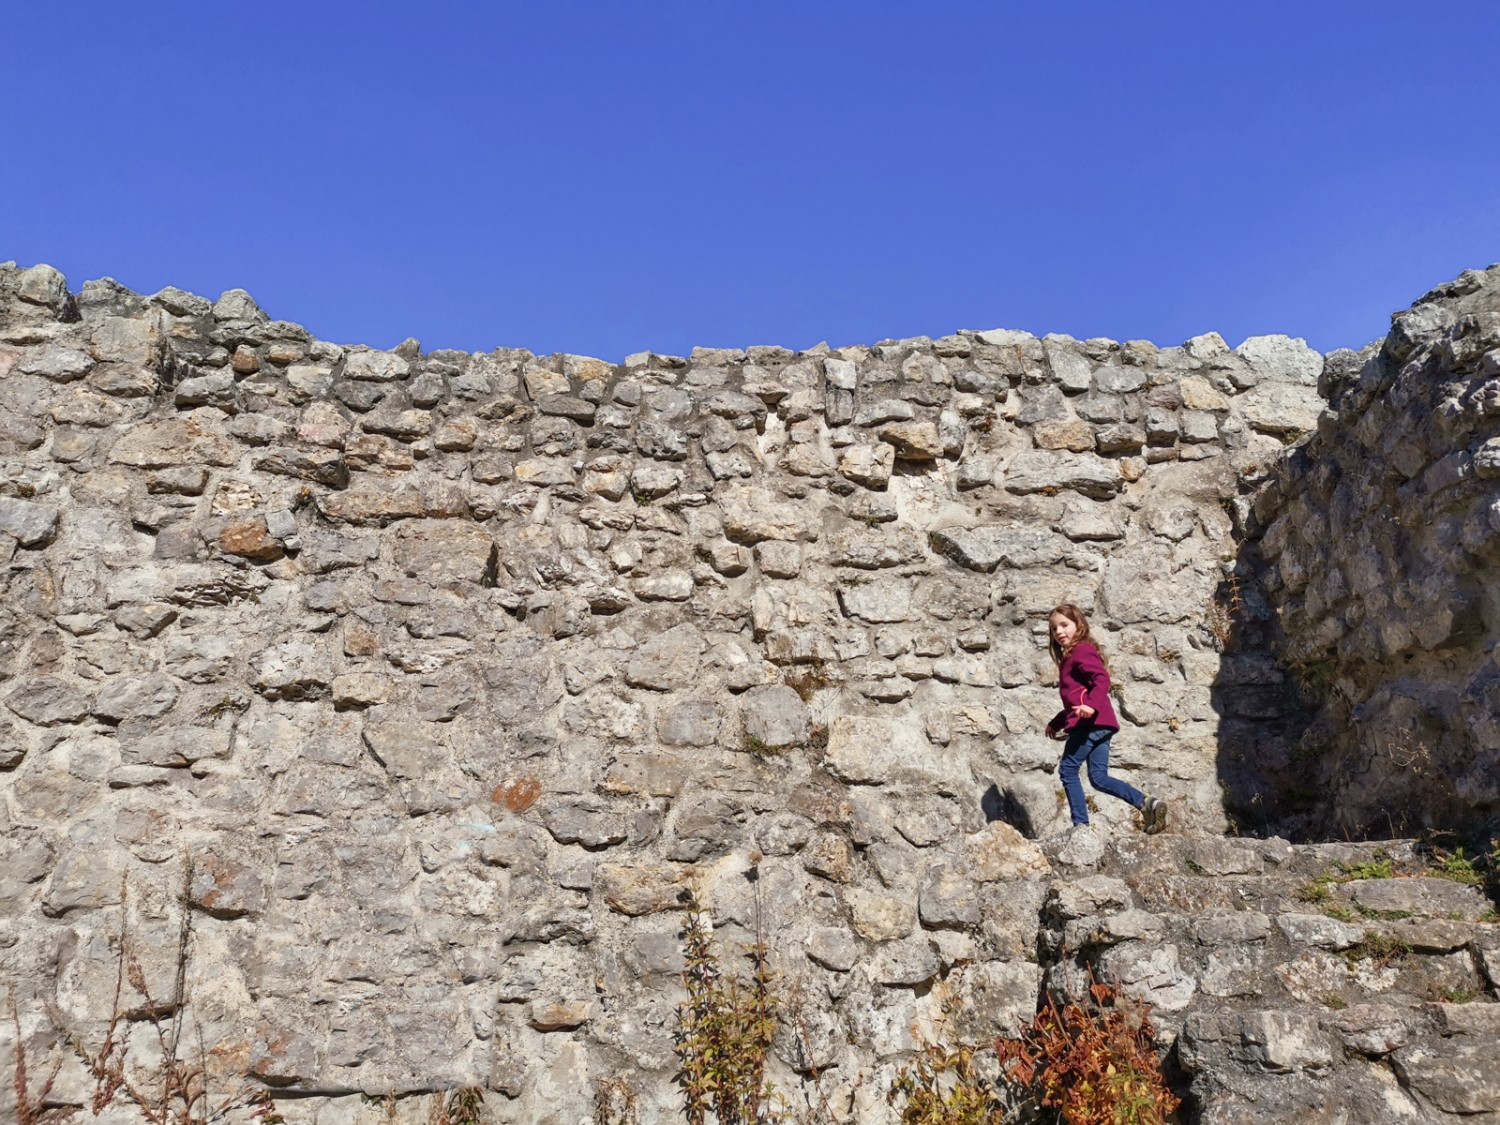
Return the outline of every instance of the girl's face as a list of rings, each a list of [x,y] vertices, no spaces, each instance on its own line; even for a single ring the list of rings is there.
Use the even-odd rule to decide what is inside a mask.
[[[1077,623],[1062,614],[1054,613],[1049,619],[1049,627],[1053,640],[1062,648],[1066,650],[1077,638],[1079,630]]]

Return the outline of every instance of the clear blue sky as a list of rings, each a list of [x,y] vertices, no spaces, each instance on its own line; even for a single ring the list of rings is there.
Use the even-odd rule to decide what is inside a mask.
[[[298,320],[324,339],[390,346],[412,334],[427,348],[516,346],[620,358],[630,351],[776,343],[798,348],[994,326],[1174,342],[1214,328],[1235,344],[1251,333],[1289,332],[1324,350],[1384,334],[1388,314],[1461,270],[1500,259],[1500,2],[1201,2],[956,3],[680,0],[434,4],[263,0],[257,4],[8,4],[2,26],[7,70],[1,119],[0,258],[56,264],[74,287],[105,274],[146,293],[171,284],[206,294],[246,287],[274,317]]]

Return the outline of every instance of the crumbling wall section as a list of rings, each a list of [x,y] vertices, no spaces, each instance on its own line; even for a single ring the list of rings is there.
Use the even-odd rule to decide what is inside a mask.
[[[1330,355],[1322,384],[1330,405],[1312,437],[1295,451],[1256,500],[1252,519],[1286,658],[1316,714],[1284,770],[1308,797],[1304,832],[1394,836],[1445,830],[1479,843],[1500,832],[1500,539],[1500,269],[1491,266],[1438,288],[1395,317],[1389,337],[1361,352]]]

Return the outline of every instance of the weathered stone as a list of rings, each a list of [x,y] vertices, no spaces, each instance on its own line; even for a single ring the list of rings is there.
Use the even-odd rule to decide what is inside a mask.
[[[344,375],[350,379],[375,382],[388,382],[406,377],[409,371],[409,363],[399,355],[362,348],[352,348],[346,353]]]
[[[229,757],[231,749],[229,732],[205,727],[190,727],[123,739],[119,747],[122,765],[167,768],[185,767],[206,759],[223,759]]]
[[[821,522],[816,513],[804,502],[799,504],[759,486],[731,485],[716,496],[723,513],[725,535],[733,541],[745,545],[753,545],[764,540],[816,541],[821,533]]]
[[[630,917],[635,917],[679,909],[683,906],[690,868],[669,864],[601,864],[598,870],[601,892],[605,901],[612,910]]]
[[[22,373],[39,375],[60,383],[70,382],[85,376],[94,365],[94,359],[87,353],[80,350],[50,345],[20,362],[19,369]]]
[[[179,697],[178,689],[169,677],[162,675],[143,677],[121,677],[108,681],[98,693],[92,707],[92,714],[106,722],[117,723],[127,720],[149,720],[158,718],[170,711]]]
[[[1333,1027],[1346,1047],[1369,1057],[1384,1056],[1408,1042],[1411,1033],[1410,1020],[1394,1007],[1384,1004],[1359,1004],[1341,1011],[1333,1022]]]
[[[1067,450],[1075,452],[1088,452],[1096,448],[1095,428],[1085,421],[1053,421],[1037,423],[1032,430],[1033,439],[1038,448],[1046,450]]]
[[[859,960],[863,952],[863,946],[856,936],[843,927],[818,927],[811,931],[805,941],[804,948],[809,959],[826,968],[842,973],[850,971]]]
[[[13,537],[21,546],[31,548],[43,546],[52,541],[57,532],[60,515],[56,507],[7,496],[0,496],[0,532]]]
[[[807,706],[792,688],[778,685],[751,689],[744,696],[743,722],[746,741],[752,746],[774,748],[802,745],[808,736],[809,718]]]
[[[407,485],[384,489],[363,483],[345,491],[331,493],[318,499],[318,509],[327,519],[359,526],[381,526],[397,520],[423,517],[427,514],[428,506],[422,493]]]
[[[1247,338],[1233,353],[1248,362],[1251,369],[1259,378],[1289,382],[1315,387],[1323,369],[1323,357],[1308,346],[1304,340],[1290,338],[1284,335],[1265,335]]]
[[[283,543],[270,533],[264,518],[258,517],[247,520],[237,521],[226,525],[220,533],[217,546],[224,553],[241,557],[257,562],[269,562],[281,557],[284,553]]]
[[[669,691],[690,685],[698,670],[698,663],[705,644],[701,635],[692,625],[682,624],[649,640],[638,649],[627,665],[625,679],[630,686],[658,691]]]
[[[1067,550],[1067,541],[1046,531],[1013,526],[985,526],[970,528],[948,528],[931,532],[930,540],[933,550],[957,563],[966,569],[989,573],[1001,565],[1013,569],[1055,564],[1063,558]]]
[[[1459,917],[1469,921],[1478,920],[1490,909],[1490,905],[1478,889],[1444,879],[1429,877],[1417,878],[1360,880],[1350,884],[1355,902],[1371,910],[1387,913],[1436,917]]]
[[[1088,454],[1067,454],[1039,451],[1025,451],[1015,457],[1006,471],[1004,485],[1007,491],[1023,495],[1068,490],[1075,491],[1095,499],[1106,499],[1120,491],[1124,484],[1118,468],[1104,459]]]
[[[40,676],[17,681],[15,686],[5,697],[6,706],[18,716],[35,725],[47,727],[80,722],[90,713],[90,701],[87,694],[67,681],[56,677]]]
[[[1265,382],[1253,388],[1234,400],[1232,413],[1241,415],[1251,427],[1261,432],[1277,436],[1294,436],[1309,433],[1315,429],[1324,405],[1315,388],[1280,382]]]
[[[935,425],[925,422],[907,422],[888,425],[879,431],[880,439],[894,447],[895,457],[899,460],[922,461],[933,460],[945,454],[946,446]]]
[[[481,585],[494,585],[498,556],[497,546],[491,536],[481,528],[462,521],[420,519],[403,522],[396,532],[392,546],[392,560],[406,575],[436,585],[459,582]]]
[[[839,472],[848,479],[871,489],[883,489],[887,487],[894,466],[895,450],[891,444],[882,444],[877,446],[861,445],[853,446],[841,455],[838,465]]]
[[[1443,1112],[1459,1114],[1485,1114],[1500,1104],[1500,1044],[1494,1043],[1415,1043],[1396,1051],[1391,1057],[1392,1066],[1403,1084],[1417,1091]]]
[[[582,799],[565,802],[549,803],[542,812],[542,822],[554,839],[563,844],[578,844],[590,849],[606,848],[624,842],[628,836],[627,820],[623,813],[595,800]]]
[[[61,314],[66,308],[69,301],[69,295],[64,274],[48,264],[39,264],[19,272],[15,288],[16,296],[22,301],[44,307],[55,314]]]
[[[198,463],[229,467],[237,462],[239,453],[234,443],[217,431],[209,420],[190,415],[185,417],[139,424],[132,428],[112,446],[109,456],[110,462],[141,468],[161,468]]]

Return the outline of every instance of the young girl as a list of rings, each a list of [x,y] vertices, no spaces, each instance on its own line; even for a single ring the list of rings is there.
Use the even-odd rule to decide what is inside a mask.
[[[1064,602],[1049,614],[1050,654],[1059,668],[1059,689],[1064,708],[1046,727],[1048,738],[1067,739],[1058,769],[1075,826],[1089,825],[1088,810],[1079,777],[1080,768],[1086,763],[1089,780],[1094,788],[1125,801],[1142,811],[1147,833],[1160,832],[1166,825],[1166,803],[1108,775],[1109,739],[1120,728],[1109,698],[1110,675],[1097,646],[1093,643],[1086,617],[1077,606]]]

